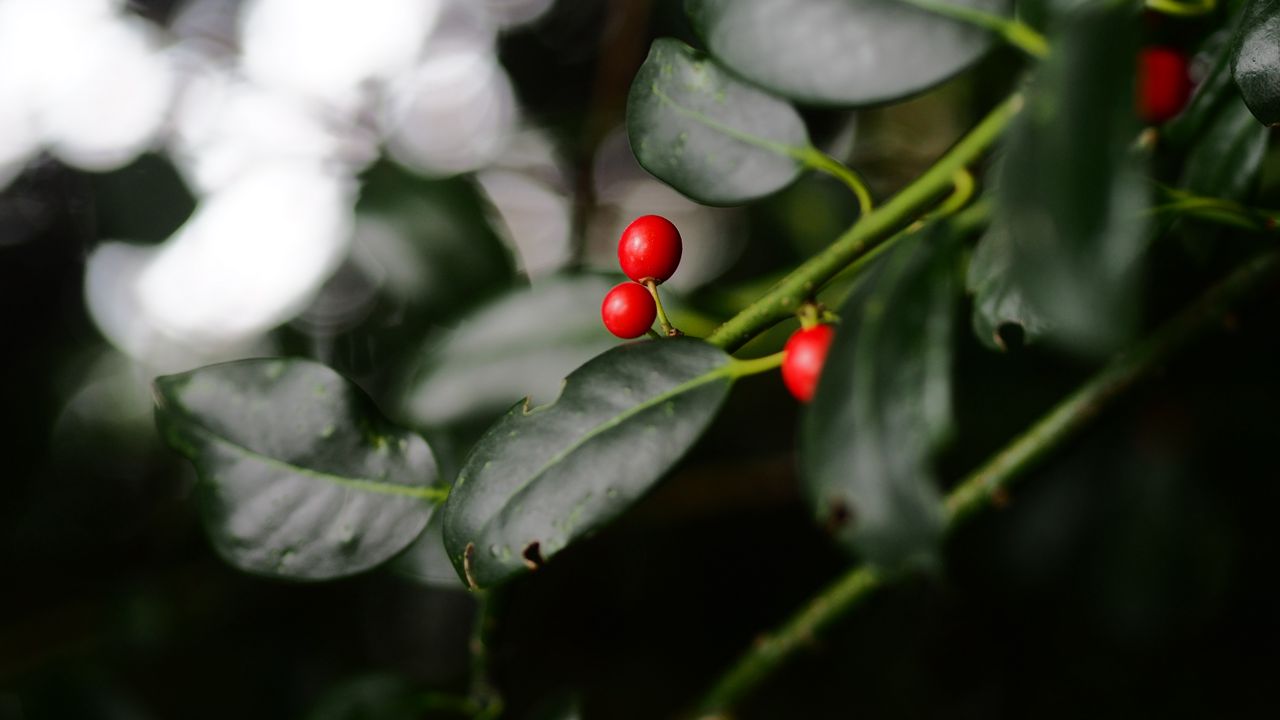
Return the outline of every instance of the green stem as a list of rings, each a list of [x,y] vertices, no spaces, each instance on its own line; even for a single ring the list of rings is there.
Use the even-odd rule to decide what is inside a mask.
[[[476,709],[472,716],[476,720],[493,720],[503,713],[503,702],[490,677],[490,657],[492,638],[496,623],[498,597],[493,590],[477,590],[473,592],[478,602],[469,646],[471,662],[470,695]]]
[[[959,483],[948,495],[945,502],[948,529],[987,505],[1026,469],[1064,443],[1127,389],[1197,337],[1215,328],[1229,309],[1275,275],[1280,266],[1280,252],[1270,252],[1243,265],[1146,338],[1111,361],[1104,369],[1065,399],[1039,421]],[[834,623],[885,581],[885,577],[865,565],[849,570],[810,601],[776,631],[758,640],[701,700],[699,718],[721,718],[801,648],[806,647],[821,630]]]
[[[870,214],[874,208],[873,200],[867,187],[860,175],[843,163],[815,148],[810,145],[801,155],[801,159],[808,167],[828,174],[840,180],[849,187],[857,199],[859,205],[860,217]]]
[[[1189,2],[1177,0],[1145,0],[1145,7],[1155,11],[1170,15],[1184,17],[1198,16],[1210,13],[1216,8],[1216,0],[1193,0]]]
[[[936,14],[943,15],[990,31],[1034,58],[1047,58],[1050,49],[1046,38],[1029,26],[1019,20],[979,10],[943,0],[903,0],[907,3]]]
[[[681,334],[670,322],[662,304],[656,281],[649,279],[644,282],[645,286],[649,291],[655,302],[657,313],[657,317],[664,334],[669,337],[676,336]]]
[[[768,371],[780,367],[785,357],[785,352],[781,351],[764,357],[743,360],[735,359],[727,366],[727,373],[730,378],[735,379]]]
[[[850,263],[874,247],[874,243],[915,218],[919,211],[953,183],[956,173],[978,158],[996,139],[1024,104],[1020,95],[1014,94],[991,111],[978,125],[914,182],[870,214],[863,217],[829,246],[782,279],[767,293],[718,328],[707,338],[708,342],[729,350],[736,349],[760,332],[780,320],[790,316],[803,301]]]
[[[1151,212],[1157,214],[1172,214],[1199,219],[1258,232],[1274,232],[1280,224],[1280,212],[1252,207],[1228,200],[1197,195],[1177,188],[1161,187],[1162,191],[1171,198],[1171,202],[1151,208]]]
[[[868,566],[860,566],[840,577],[821,592],[773,633],[756,639],[751,649],[712,689],[704,698],[697,716],[705,720],[729,718],[728,710],[734,706],[761,682],[798,651],[812,644],[819,634],[846,613],[850,611],[880,583],[880,576]]]

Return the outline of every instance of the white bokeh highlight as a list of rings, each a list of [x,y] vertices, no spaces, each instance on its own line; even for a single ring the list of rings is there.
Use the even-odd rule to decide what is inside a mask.
[[[225,345],[249,340],[298,314],[343,259],[349,246],[355,193],[350,181],[304,164],[283,164],[259,168],[206,198],[189,221],[167,242],[137,279],[137,294],[140,310],[158,329],[197,345]]]
[[[246,76],[261,86],[322,101],[339,108],[356,111],[371,91],[373,83],[384,81],[405,71],[417,58],[440,13],[443,0],[364,0],[360,2],[340,2],[332,0],[250,0],[242,13],[242,66]]]
[[[70,165],[90,170],[108,170],[123,166],[152,145],[163,126],[173,87],[173,75],[168,56],[162,52],[159,30],[143,20],[123,12],[120,4],[111,0],[0,0],[0,141],[0,180],[6,185],[16,171],[39,151],[46,150]]]

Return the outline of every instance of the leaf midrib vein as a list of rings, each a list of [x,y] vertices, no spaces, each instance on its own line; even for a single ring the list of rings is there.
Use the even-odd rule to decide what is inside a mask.
[[[189,426],[210,441],[230,449],[237,454],[276,468],[283,469],[307,477],[324,481],[347,488],[380,494],[418,498],[435,502],[442,502],[447,495],[447,490],[430,486],[403,485],[364,478],[350,478],[292,464],[253,450],[220,435],[211,429],[195,421],[191,416],[181,413],[182,417],[188,422]]]
[[[554,455],[547,461],[511,494],[511,499],[520,495],[555,465],[596,437],[640,413],[677,396],[722,378],[732,378],[732,363],[726,363],[721,366],[689,380],[633,406],[606,421],[595,426],[576,441]],[[486,523],[486,530],[492,519]]]

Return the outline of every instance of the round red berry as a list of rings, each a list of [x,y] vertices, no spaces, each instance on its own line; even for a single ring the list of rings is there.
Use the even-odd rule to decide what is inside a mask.
[[[784,348],[785,354],[781,370],[784,383],[793,396],[802,403],[807,403],[812,399],[835,331],[833,325],[818,325],[813,327],[797,330],[788,340]]]
[[[603,322],[609,331],[620,338],[629,339],[644,335],[651,327],[656,317],[656,303],[647,288],[632,282],[624,282],[611,289],[604,298],[601,310]]]
[[[676,227],[665,218],[655,215],[645,215],[634,220],[622,233],[618,248],[618,257],[623,272],[634,281],[641,282],[651,279],[658,283],[666,281],[675,271],[680,261],[682,250],[682,240]]]
[[[1190,98],[1192,87],[1188,69],[1188,58],[1182,51],[1167,47],[1153,46],[1142,49],[1139,58],[1138,87],[1138,109],[1140,117],[1146,122],[1152,124],[1163,123],[1180,113]]]

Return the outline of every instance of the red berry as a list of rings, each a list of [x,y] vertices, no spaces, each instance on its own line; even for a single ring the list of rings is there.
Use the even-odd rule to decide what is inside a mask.
[[[1188,70],[1188,57],[1179,50],[1167,47],[1153,46],[1142,49],[1139,58],[1138,87],[1138,111],[1141,118],[1149,124],[1163,123],[1180,113],[1190,98],[1192,87]]]
[[[623,272],[634,281],[641,282],[651,279],[658,283],[666,281],[675,271],[681,258],[682,242],[677,228],[665,218],[655,215],[645,215],[634,220],[622,233],[618,248],[618,257]]]
[[[789,339],[784,348],[785,354],[781,370],[783,381],[788,389],[799,402],[806,403],[812,399],[835,331],[833,325],[818,325],[811,328],[797,330]]]
[[[629,339],[644,335],[651,327],[656,317],[656,304],[648,289],[641,285],[631,282],[624,282],[611,289],[605,296],[601,310],[603,322],[609,331],[620,338]]]

